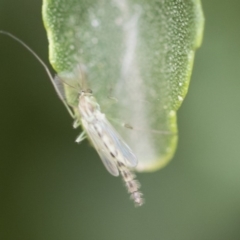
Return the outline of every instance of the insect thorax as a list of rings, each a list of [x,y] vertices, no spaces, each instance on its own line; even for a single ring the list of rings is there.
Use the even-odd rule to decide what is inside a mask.
[[[79,102],[78,107],[81,117],[87,121],[88,122],[92,122],[97,118],[101,117],[102,113],[101,113],[99,105],[94,97],[89,93],[81,92],[80,96],[79,97]]]

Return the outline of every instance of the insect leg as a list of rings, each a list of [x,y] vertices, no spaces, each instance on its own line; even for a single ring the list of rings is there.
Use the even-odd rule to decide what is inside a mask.
[[[79,120],[80,119],[75,119],[73,123],[73,127],[74,129],[78,128],[81,124]]]
[[[78,143],[79,143],[85,139],[86,137],[86,135],[84,131],[77,137],[78,138],[74,141]]]
[[[2,34],[9,37],[20,44],[30,52],[37,60],[42,66],[45,70],[59,97],[68,111],[71,116],[71,117],[75,118],[73,113],[69,106],[68,105],[61,92],[59,88],[56,83],[56,82],[51,73],[48,67],[45,63],[37,54],[34,50],[33,50],[25,43],[20,39],[14,35],[8,32],[1,30],[0,29],[0,34]]]

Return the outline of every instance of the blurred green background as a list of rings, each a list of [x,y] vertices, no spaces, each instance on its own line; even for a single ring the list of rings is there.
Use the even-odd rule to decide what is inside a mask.
[[[114,240],[130,239],[145,240],[240,240],[240,109],[240,0],[202,0],[206,20],[203,46],[197,51],[192,80],[188,95],[178,113],[179,132],[180,136],[178,149],[172,162],[163,170],[152,173],[138,174],[147,203],[141,208],[134,208],[120,178],[114,178],[105,170],[97,154],[86,141],[81,146],[73,142],[79,131],[72,129],[72,121],[62,104],[58,99],[42,67],[27,51],[7,37],[0,35],[0,202],[0,240],[77,240],[81,239]],[[41,0],[0,0],[0,29],[8,30],[18,36],[31,46],[47,63],[48,52],[46,35],[41,18]]]

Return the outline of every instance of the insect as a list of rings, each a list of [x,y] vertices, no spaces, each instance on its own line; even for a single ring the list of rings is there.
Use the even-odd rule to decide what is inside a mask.
[[[70,114],[74,119],[74,126],[75,128],[82,124],[83,131],[76,140],[79,144],[85,137],[86,134],[92,143],[107,170],[114,176],[118,176],[121,175],[129,193],[136,206],[141,206],[144,202],[142,194],[139,190],[140,186],[139,182],[135,178],[135,174],[129,169],[131,169],[137,166],[138,160],[128,145],[124,141],[101,111],[100,107],[93,95],[92,90],[86,88],[79,91],[78,104],[77,108],[78,114],[74,114],[71,108],[65,99],[64,95],[60,89],[59,85],[65,84],[71,87],[70,85],[58,76],[53,78],[49,69],[40,57],[27,45],[20,39],[8,32],[0,31],[0,33],[8,36],[18,42],[34,55],[34,56],[44,68],[48,75],[58,95]],[[79,73],[79,79],[86,81],[86,79],[83,79],[83,74]]]

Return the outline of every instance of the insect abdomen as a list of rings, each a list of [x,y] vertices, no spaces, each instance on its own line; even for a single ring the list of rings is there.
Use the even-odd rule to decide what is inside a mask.
[[[139,191],[140,187],[140,183],[135,179],[135,174],[130,171],[123,163],[119,162],[118,163],[118,168],[128,191],[129,192],[131,197],[130,198],[134,201],[135,205],[136,206],[140,206],[144,203],[144,199],[142,198],[143,194]]]

